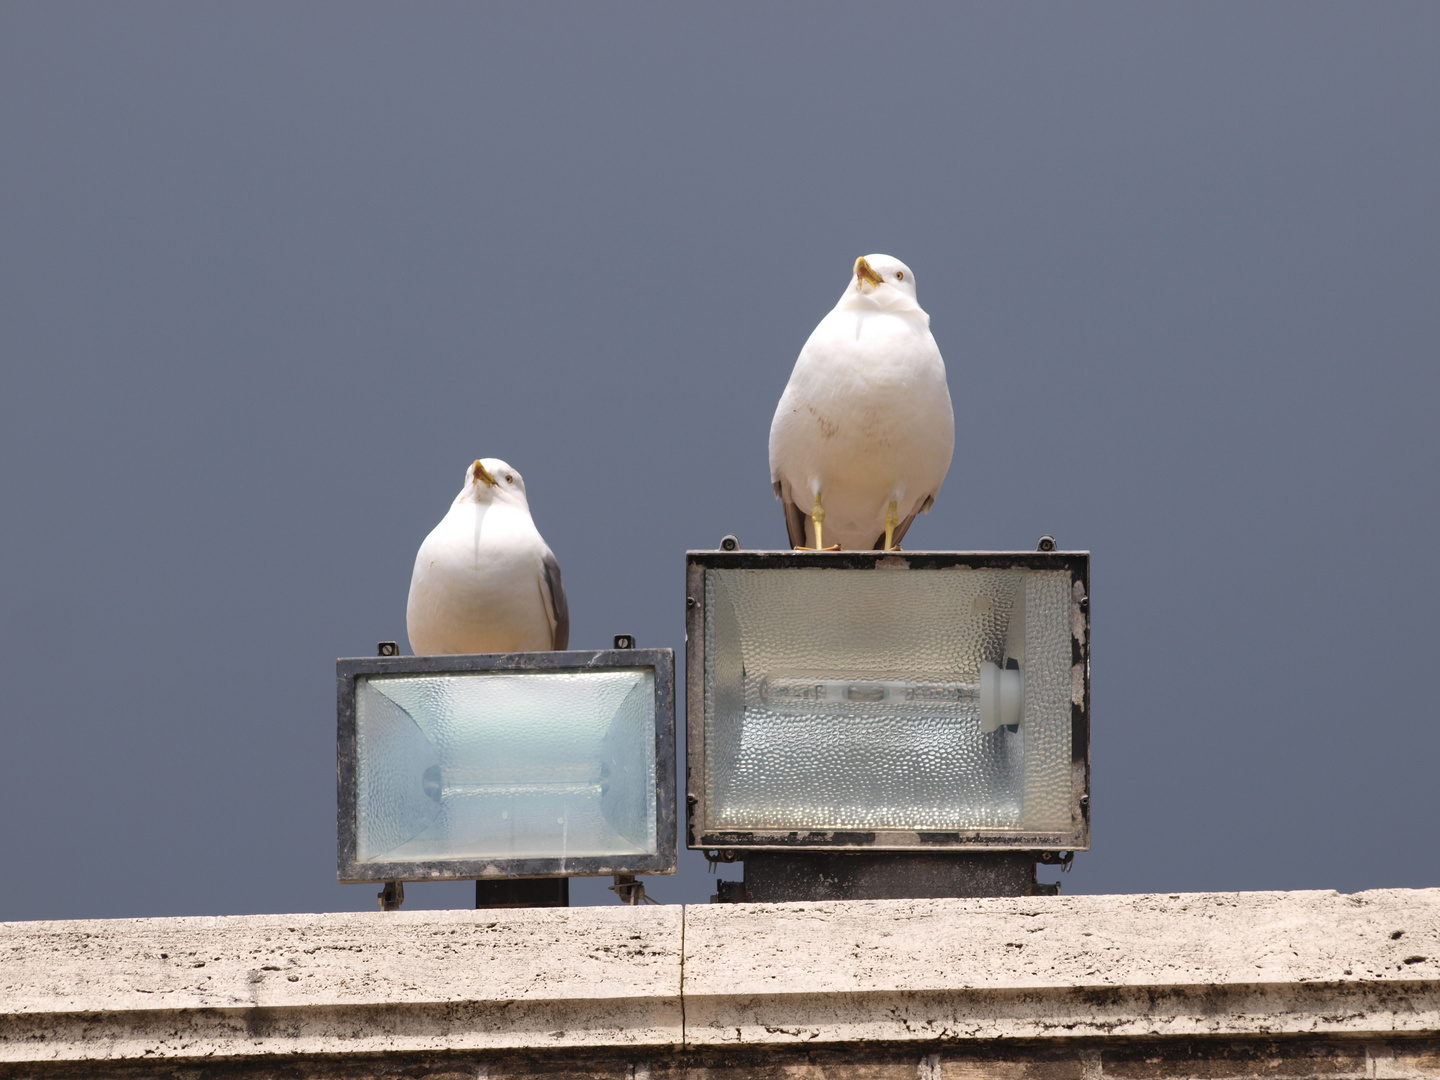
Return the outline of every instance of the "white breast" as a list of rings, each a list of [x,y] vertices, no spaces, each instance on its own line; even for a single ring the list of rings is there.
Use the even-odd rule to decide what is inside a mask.
[[[954,445],[954,421],[943,361],[923,314],[859,313],[840,306],[823,319],[802,350],[772,422],[770,445],[772,478],[781,484],[782,494],[808,512],[818,490],[825,507],[825,539],[847,548],[869,548],[884,531],[885,512],[893,497],[902,521],[938,492],[948,469]]]
[[[412,650],[417,654],[529,651],[552,649],[552,633],[541,586],[545,545],[528,514],[514,507],[458,502],[423,542],[417,554],[407,606],[407,627]]]

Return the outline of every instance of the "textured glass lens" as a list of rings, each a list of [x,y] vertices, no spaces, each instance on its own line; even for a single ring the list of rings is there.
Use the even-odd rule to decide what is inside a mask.
[[[787,569],[706,571],[705,711],[706,829],[710,831],[796,830],[1053,831],[1071,828],[1071,585],[1069,572],[956,568],[936,571]]]
[[[357,862],[477,858],[556,858],[656,853],[654,673],[631,671],[374,675],[356,679],[357,743]]]

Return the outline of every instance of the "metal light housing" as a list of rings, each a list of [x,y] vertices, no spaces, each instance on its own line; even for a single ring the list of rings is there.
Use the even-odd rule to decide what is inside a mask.
[[[687,844],[741,858],[745,850],[1083,850],[1089,846],[1089,557],[1087,552],[746,552],[721,550],[687,552]]]
[[[338,875],[341,882],[397,881],[674,873],[676,868],[674,769],[674,664],[672,649],[618,650],[338,659]]]

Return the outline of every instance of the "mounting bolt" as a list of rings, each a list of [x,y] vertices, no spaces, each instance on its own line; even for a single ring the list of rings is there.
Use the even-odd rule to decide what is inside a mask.
[[[617,650],[630,650],[635,648],[635,639],[633,635],[625,634],[614,635],[613,642],[613,648]]]
[[[721,538],[719,546],[720,550],[728,552],[736,551],[740,549],[740,543],[737,536],[733,534],[728,534]]]
[[[1079,606],[1082,613],[1088,613],[1089,600],[1088,595],[1081,598],[1079,602]]]
[[[1056,550],[1056,541],[1054,537],[1047,534],[1042,536],[1037,542],[1036,549],[1039,552],[1052,552]]]
[[[377,644],[377,655],[381,657],[392,657],[398,655],[398,646],[396,642],[392,641],[382,641]]]
[[[697,605],[697,600],[693,597],[687,596],[686,601],[686,605],[687,609],[694,609]]]

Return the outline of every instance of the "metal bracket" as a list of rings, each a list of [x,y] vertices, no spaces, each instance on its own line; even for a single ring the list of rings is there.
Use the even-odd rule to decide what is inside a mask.
[[[1074,852],[1034,852],[977,854],[921,859],[893,853],[812,855],[798,859],[786,854],[748,852],[744,881],[718,880],[710,903],[780,902],[806,900],[901,898],[905,896],[1053,896],[1061,894],[1060,882],[1044,883],[1036,880],[1037,862],[1069,869]],[[706,851],[712,869],[725,856],[736,859],[736,851]]]
[[[1060,867],[1062,873],[1071,871],[1074,857],[1074,851],[1041,851],[1035,853],[1035,865],[1051,865]],[[1036,879],[1034,867],[1032,865],[1031,882],[1031,895],[1044,896],[1057,896],[1062,893],[1061,882],[1042,883]]]
[[[704,852],[709,865],[709,872],[714,873],[719,862],[732,863],[737,861],[740,857],[736,851],[732,849],[708,850]],[[693,812],[693,802],[690,805]]]
[[[377,644],[377,655],[381,657],[393,657],[399,655],[398,643],[391,641],[382,641]]]
[[[646,895],[645,887],[643,883],[637,881],[635,876],[631,874],[620,874],[614,876],[614,883],[608,888],[617,894],[621,902],[633,906],[637,906],[644,903],[659,904],[656,900]]]
[[[613,637],[613,648],[616,650],[630,650],[636,648],[634,635],[626,634],[620,634]]]
[[[476,880],[476,909],[555,907],[569,907],[569,877],[535,878],[512,877],[506,878]]]
[[[377,894],[379,906],[382,911],[396,911],[404,904],[404,881],[390,881],[385,883],[381,892]]]
[[[717,880],[717,891],[711,898],[711,903],[741,903],[748,902],[750,898],[744,881],[735,881]]]
[[[731,552],[740,550],[740,542],[738,538],[735,534],[726,534],[721,540],[719,544],[719,549],[727,552]]]

